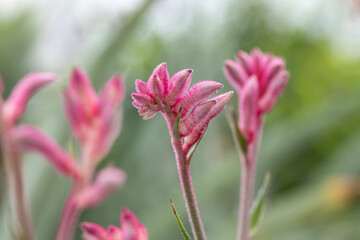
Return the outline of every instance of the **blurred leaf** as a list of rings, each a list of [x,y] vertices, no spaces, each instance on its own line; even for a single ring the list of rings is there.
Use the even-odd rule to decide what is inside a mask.
[[[172,208],[174,214],[180,229],[182,233],[185,240],[191,240],[191,239],[185,228],[182,223],[177,213],[174,205],[171,200],[170,200]]]
[[[226,114],[227,118],[234,140],[236,147],[236,148],[240,150],[245,154],[247,153],[247,146],[246,141],[243,136],[238,127],[236,115],[233,109],[232,108],[228,110],[227,109]]]
[[[271,175],[269,172],[268,174],[266,174],[264,182],[257,195],[252,207],[252,214],[251,223],[250,236],[254,236],[259,228],[260,225],[263,218],[264,213],[265,209],[265,205],[267,194],[269,190]]]

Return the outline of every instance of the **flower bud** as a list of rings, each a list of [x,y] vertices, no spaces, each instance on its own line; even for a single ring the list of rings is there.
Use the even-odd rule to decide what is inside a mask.
[[[199,103],[201,101],[207,98],[213,94],[217,92],[217,90],[223,87],[223,85],[217,82],[213,81],[202,81],[197,83],[188,90],[184,95],[181,99],[181,100],[176,103],[174,107],[175,112],[179,111],[181,106],[181,118],[182,118],[186,117],[192,107]]]
[[[192,70],[190,69],[184,69],[174,74],[174,75],[171,79],[167,96],[167,101],[170,106],[173,106],[176,102],[179,99],[189,86],[191,81]]]
[[[186,119],[180,122],[179,126],[179,130],[180,136],[185,136],[189,134],[193,131],[195,126],[204,119],[204,118],[216,104],[217,102],[214,100],[208,100],[202,103],[201,103],[194,107],[194,108]]]
[[[263,113],[269,112],[274,106],[278,97],[283,91],[288,81],[288,73],[286,72],[281,72],[278,77],[273,79],[269,84],[265,92],[259,101],[258,106],[260,111]]]
[[[155,104],[155,102],[153,98],[149,96],[142,93],[132,93],[131,95],[134,101],[137,102],[142,105]]]
[[[237,62],[231,60],[227,60],[226,62],[225,60],[224,73],[225,75],[229,81],[232,86],[238,91],[240,91],[245,82],[248,77],[247,73],[244,70]]]
[[[74,68],[71,76],[69,88],[73,89],[86,105],[83,107],[85,107],[90,111],[96,106],[97,102],[97,96],[93,88],[90,80],[88,76],[84,71],[79,68]]]
[[[164,62],[160,64],[154,70],[152,75],[157,75],[160,81],[162,86],[163,86],[164,94],[168,92],[168,88],[169,76],[167,69],[167,65],[166,62]],[[151,75],[150,78],[152,77]]]
[[[81,228],[83,232],[82,236],[84,240],[112,240],[112,239],[109,233],[102,227],[96,224],[88,222],[85,222],[81,223]]]
[[[25,110],[27,102],[28,102],[31,96],[35,93],[41,88],[49,83],[56,81],[56,75],[52,73],[42,72],[38,72],[36,73],[31,73],[25,76],[15,87],[11,93],[9,98],[5,101],[4,106],[4,117],[6,122],[13,124],[17,119],[21,117]]]
[[[239,127],[245,137],[250,141],[254,133],[256,127],[257,121],[257,115],[256,117],[257,112],[258,88],[258,84],[256,76],[252,76],[246,83],[243,90],[239,100]]]
[[[131,239],[138,240],[146,240],[148,239],[148,235],[145,227],[141,224],[139,222],[135,215],[129,209],[123,208],[120,221],[121,222],[121,226],[124,236],[124,240],[133,240]]]
[[[138,78],[135,82],[135,87],[137,92],[140,93],[150,95],[150,92],[148,88],[147,83],[144,82],[139,79]]]
[[[164,96],[165,92],[162,83],[159,78],[158,75],[154,74],[153,74],[151,78],[150,78],[148,83],[150,92],[154,97],[155,99],[158,98],[163,101]]]
[[[119,75],[114,75],[105,85],[101,91],[100,94],[100,100],[101,98],[103,102],[105,100],[103,99],[109,100],[109,101],[113,106],[117,106],[124,100],[125,96],[125,86],[121,76]]]

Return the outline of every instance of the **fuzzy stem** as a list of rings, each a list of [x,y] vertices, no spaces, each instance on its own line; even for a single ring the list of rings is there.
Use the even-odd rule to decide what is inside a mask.
[[[171,137],[171,141],[173,149],[175,154],[180,181],[184,199],[186,203],[187,212],[189,217],[192,230],[195,240],[206,240],[206,236],[197,202],[195,194],[193,187],[190,169],[186,156],[182,146],[181,140],[178,134],[173,134],[174,122],[174,118],[171,112],[167,114],[164,114],[167,121],[168,126]]]
[[[262,124],[260,120],[257,136],[252,143],[248,145],[247,150],[248,148],[247,154],[244,154],[240,149],[239,153],[241,160],[242,158],[241,165],[242,163],[241,174],[240,192],[239,201],[238,229],[237,236],[237,240],[251,240],[250,231],[251,227],[252,209],[253,200],[254,196],[255,178],[255,170],[257,161],[258,149],[260,144],[262,131]]]
[[[244,162],[242,165],[241,181],[240,188],[239,205],[238,226],[238,233],[237,240],[249,240],[251,239],[249,235],[250,228],[251,222],[251,211],[253,199],[254,191],[255,164],[247,163]],[[247,162],[253,161],[249,158],[244,157],[248,160],[245,161]]]
[[[15,233],[17,238],[20,239],[32,240],[36,239],[32,222],[30,211],[30,209],[26,200],[23,183],[22,168],[21,159],[18,152],[10,138],[8,133],[9,131],[8,127],[4,124],[2,113],[2,99],[0,99],[0,131],[1,151],[3,162],[4,162],[5,172],[9,190],[10,202],[13,206],[12,207],[14,221],[16,233]]]

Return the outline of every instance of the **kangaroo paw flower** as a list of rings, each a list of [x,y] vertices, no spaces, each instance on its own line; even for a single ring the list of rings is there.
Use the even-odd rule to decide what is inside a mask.
[[[242,163],[241,186],[240,190],[239,205],[238,232],[237,240],[246,240],[251,239],[250,235],[251,217],[251,207],[253,203],[254,187],[255,169],[257,160],[258,148],[261,139],[260,138],[263,125],[263,118],[265,114],[272,110],[279,96],[283,91],[288,81],[289,74],[285,69],[285,63],[283,59],[268,53],[264,53],[258,49],[254,49],[249,54],[243,51],[239,51],[236,55],[236,61],[230,60],[225,61],[224,69],[224,73],[230,83],[238,93],[239,97],[238,101],[239,105],[238,107],[239,117],[237,129],[236,128],[236,118],[232,120],[233,124],[232,131],[235,141],[238,145],[239,153]]]
[[[233,93],[229,92],[209,99],[209,97],[217,92],[223,85],[214,81],[201,81],[194,85],[188,90],[191,81],[192,73],[192,69],[184,69],[174,74],[168,82],[169,77],[166,68],[166,64],[162,62],[154,71],[151,75],[147,83],[137,79],[135,83],[136,92],[131,94],[133,100],[133,105],[139,110],[139,114],[145,119],[151,118],[158,112],[162,113],[167,123],[171,138],[171,142],[175,153],[181,185],[184,195],[192,229],[195,239],[204,240],[206,239],[205,231],[203,226],[193,188],[190,172],[190,161],[192,154],[188,154],[191,148],[194,153],[196,146],[192,147],[200,141],[210,121],[221,112]]]
[[[224,73],[230,83],[235,89],[239,96],[239,127],[242,133],[247,140],[250,141],[254,138],[259,129],[263,115],[272,110],[278,98],[283,91],[288,81],[289,74],[285,69],[285,63],[283,59],[268,53],[264,53],[258,49],[253,49],[250,54],[240,50],[236,55],[236,61],[230,60],[226,60],[224,67]]]

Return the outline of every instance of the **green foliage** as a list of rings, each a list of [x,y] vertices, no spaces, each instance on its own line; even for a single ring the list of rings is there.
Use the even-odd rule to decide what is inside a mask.
[[[265,178],[264,182],[262,186],[259,190],[256,198],[253,203],[252,209],[251,228],[250,232],[251,236],[255,236],[255,235],[259,228],[262,220],[264,216],[265,206],[267,195],[269,191],[271,177],[270,173],[268,173]]]

